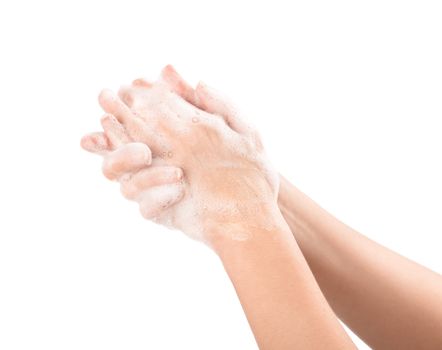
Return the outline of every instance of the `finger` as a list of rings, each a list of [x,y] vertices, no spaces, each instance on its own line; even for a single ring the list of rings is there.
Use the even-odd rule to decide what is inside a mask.
[[[183,184],[179,183],[180,184],[172,184],[160,186],[155,187],[145,191],[141,194],[137,200],[139,204],[140,211],[144,218],[149,219],[154,219],[158,217],[168,208],[173,204],[177,202],[184,197],[185,191]]]
[[[122,85],[118,91],[118,95],[121,100],[129,107],[132,108],[134,105],[135,96],[137,87],[130,85],[131,86],[124,85],[123,87]]]
[[[103,160],[102,170],[105,177],[111,180],[119,179],[124,174],[128,172],[136,171],[151,164],[152,160],[151,150],[145,144],[133,142],[122,146],[114,151],[111,152],[106,155]]]
[[[115,149],[124,144],[131,142],[131,140],[124,127],[114,116],[110,114],[105,114],[101,119],[101,124],[103,128],[104,132],[108,139],[112,149]]]
[[[132,132],[136,133],[141,126],[141,122],[133,113],[124,103],[119,97],[115,95],[112,91],[105,89],[99,95],[99,103],[105,112],[111,114],[125,127],[129,134]]]
[[[199,102],[201,108],[207,112],[221,116],[225,121],[229,127],[237,132],[242,134],[246,134],[250,132],[250,129],[248,125],[240,119],[236,110],[232,104],[224,97],[214,89],[202,82],[199,82],[195,90],[195,93]]]
[[[133,86],[148,88],[152,87],[152,83],[147,80],[143,78],[139,78],[135,80],[132,83]]]
[[[185,81],[177,72],[172,65],[168,65],[164,67],[161,73],[161,77],[162,79],[172,91],[187,101],[195,106],[199,107],[196,95],[195,96],[195,91],[192,86]]]
[[[237,113],[232,104],[224,97],[223,97],[212,88],[211,88],[202,82],[199,83],[196,89],[194,89],[179,75],[172,65],[167,65],[162,71],[161,76],[168,86],[170,88],[178,95],[190,103],[202,110],[209,113],[221,116],[229,123],[234,125],[236,129],[244,131],[248,129],[245,123],[235,120]]]
[[[150,126],[138,117],[125,105],[123,101],[111,91],[104,89],[99,96],[99,102],[104,111],[115,116],[118,121],[123,125],[127,133],[132,140],[147,143],[153,152],[158,152],[161,148],[160,140]]]
[[[152,166],[139,170],[138,172],[125,174],[120,179],[120,186],[121,192],[125,198],[133,200],[142,192],[150,188],[163,185],[177,183],[181,181],[183,176],[183,171],[179,168],[172,166]]]
[[[101,132],[94,132],[83,136],[80,143],[82,148],[89,152],[98,154],[103,155],[111,150],[111,146],[109,141],[105,134]]]

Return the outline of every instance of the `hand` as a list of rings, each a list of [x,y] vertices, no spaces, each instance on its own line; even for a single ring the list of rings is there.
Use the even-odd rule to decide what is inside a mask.
[[[156,84],[148,90],[142,86],[134,86],[122,89],[119,94],[138,116],[133,115],[130,110],[116,97],[107,92],[102,93],[100,101],[106,111],[114,114],[121,121],[131,138],[149,144],[153,150],[154,160],[162,164],[169,164],[182,167],[187,176],[185,199],[158,218],[163,222],[166,217],[174,226],[183,230],[195,238],[205,238],[203,233],[228,221],[234,224],[254,220],[264,211],[276,206],[277,176],[271,170],[263,154],[262,146],[256,133],[238,119],[235,115],[229,114],[221,116],[207,113],[187,103],[176,95],[164,84]],[[191,97],[198,98],[198,103],[206,105],[207,110],[216,105],[224,105],[222,101],[214,99],[208,88],[200,84]],[[143,213],[145,198],[137,196]]]

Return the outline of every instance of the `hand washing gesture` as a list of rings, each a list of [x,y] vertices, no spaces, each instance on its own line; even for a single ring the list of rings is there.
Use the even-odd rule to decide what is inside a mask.
[[[101,138],[102,149],[117,148],[117,150],[105,156],[103,169],[108,178],[119,178],[123,194],[139,203],[141,212],[145,217],[181,230],[190,236],[208,243],[221,227],[224,233],[227,227],[231,234],[239,239],[244,237],[241,232],[235,232],[236,225],[266,225],[265,220],[258,220],[277,210],[276,199],[278,186],[277,175],[271,169],[265,157],[261,143],[255,131],[242,122],[231,108],[205,85],[199,84],[196,90],[189,89],[179,78],[170,66],[165,68],[162,80],[150,86],[147,82],[139,81],[120,90],[119,97],[106,90],[101,93],[99,99],[101,105],[108,114],[102,120],[103,127],[107,130],[108,145]],[[86,149],[93,138],[89,137],[82,141]],[[181,180],[183,175],[178,168],[184,172],[185,179]],[[146,167],[152,161],[152,167]]]

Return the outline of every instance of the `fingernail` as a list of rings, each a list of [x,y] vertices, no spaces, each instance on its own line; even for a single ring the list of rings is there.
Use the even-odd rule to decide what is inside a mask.
[[[151,165],[152,161],[152,155],[150,149],[147,148],[145,152],[145,164],[147,165]]]

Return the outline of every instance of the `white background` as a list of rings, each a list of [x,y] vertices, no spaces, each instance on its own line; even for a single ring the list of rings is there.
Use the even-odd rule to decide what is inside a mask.
[[[101,176],[100,159],[81,150],[78,142],[84,133],[98,129],[101,112],[95,98],[102,87],[115,88],[141,75],[155,79],[163,65],[171,62],[192,84],[202,79],[232,97],[261,132],[276,167],[333,214],[375,240],[441,273],[442,150],[441,126],[442,110],[442,13],[440,1],[232,1],[157,1],[126,1],[1,1],[0,8],[1,193],[0,200],[0,349],[257,349],[232,287],[215,255],[203,245],[141,219],[136,206],[120,197],[118,186]]]

